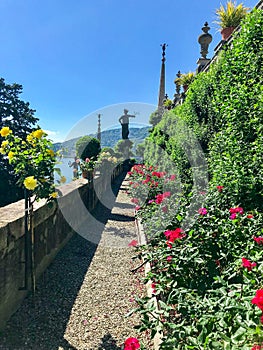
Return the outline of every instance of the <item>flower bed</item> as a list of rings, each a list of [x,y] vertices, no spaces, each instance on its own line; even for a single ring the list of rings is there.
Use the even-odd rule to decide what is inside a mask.
[[[231,203],[227,195],[227,189],[219,185],[205,193],[194,192],[188,193],[183,189],[179,190],[175,174],[167,174],[151,167],[136,164],[130,173],[130,192],[131,200],[136,206],[136,215],[143,223],[147,237],[147,244],[139,248],[139,255],[152,266],[144,282],[152,281],[153,292],[158,301],[158,308],[151,302],[149,297],[139,298],[137,311],[141,313],[141,330],[150,329],[153,337],[157,331],[162,331],[163,337],[160,349],[260,349],[263,342],[261,328],[263,304],[262,251],[263,239],[262,214],[256,210],[247,212],[239,203]],[[189,206],[193,202],[202,203],[190,219],[189,215]],[[159,315],[152,318],[152,314]]]

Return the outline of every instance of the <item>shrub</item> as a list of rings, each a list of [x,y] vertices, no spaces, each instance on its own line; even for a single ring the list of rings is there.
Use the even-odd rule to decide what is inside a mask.
[[[260,312],[252,303],[253,297],[262,284],[263,254],[262,246],[263,242],[263,214],[257,211],[247,212],[239,205],[226,198],[228,190],[220,185],[212,189],[206,196],[202,194],[203,203],[195,213],[195,220],[192,226],[182,230],[182,223],[189,215],[189,201],[193,199],[194,193],[179,202],[175,192],[164,192],[164,184],[168,181],[176,184],[176,178],[150,167],[136,165],[130,173],[130,190],[131,200],[136,206],[137,214],[143,221],[148,243],[140,249],[139,254],[146,261],[150,262],[151,270],[147,275],[145,283],[150,282],[158,303],[158,307],[147,297],[137,299],[138,305],[137,311],[141,312],[141,330],[150,329],[153,336],[157,329],[163,333],[161,349],[240,349],[249,350],[254,343],[262,341],[262,336],[259,330]],[[180,203],[176,209],[175,202]],[[150,317],[154,314],[160,317]],[[201,196],[197,192],[195,196]]]
[[[96,160],[101,150],[100,144],[99,140],[90,136],[82,136],[76,143],[76,152],[79,158],[80,158],[85,161],[86,158],[92,158]]]

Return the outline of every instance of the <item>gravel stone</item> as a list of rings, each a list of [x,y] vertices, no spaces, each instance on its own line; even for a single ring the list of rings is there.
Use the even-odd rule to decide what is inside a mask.
[[[76,234],[58,254],[53,262],[38,281],[34,301],[31,294],[25,299],[17,312],[12,316],[4,330],[0,335],[0,350],[97,350],[121,350],[126,337],[136,337],[146,345],[148,350],[152,349],[152,345],[146,334],[139,333],[133,327],[140,322],[137,314],[126,317],[130,310],[136,307],[134,297],[144,292],[144,287],[140,284],[138,274],[134,274],[130,271],[134,266],[133,258],[135,254],[134,248],[127,245],[133,240],[137,240],[134,219],[134,208],[126,194],[128,182],[126,178],[119,177],[111,189],[115,196],[110,196],[102,201],[104,205],[98,204],[92,215],[105,225],[98,245],[95,244]],[[96,225],[87,225],[87,231],[94,232]]]

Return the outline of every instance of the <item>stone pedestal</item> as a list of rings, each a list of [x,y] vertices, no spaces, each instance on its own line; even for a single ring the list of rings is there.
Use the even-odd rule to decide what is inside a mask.
[[[197,62],[198,67],[197,68],[197,73],[200,73],[204,68],[210,61],[210,59],[204,58],[199,58]]]

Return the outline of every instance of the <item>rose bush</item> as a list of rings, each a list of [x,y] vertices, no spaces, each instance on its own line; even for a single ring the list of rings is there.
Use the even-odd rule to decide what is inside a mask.
[[[47,138],[47,134],[42,129],[38,129],[28,134],[24,138],[14,135],[12,131],[9,127],[3,127],[0,132],[2,139],[0,151],[8,160],[10,165],[13,167],[13,171],[19,176],[18,185],[29,191],[29,195],[34,194],[34,199],[37,200],[41,198],[48,198],[49,200],[55,198],[58,194],[55,188],[54,179],[54,170],[56,170],[60,173],[59,169],[56,168],[56,155],[52,148],[52,144]],[[59,181],[62,183],[66,181],[62,175]]]
[[[133,203],[141,207],[136,212],[137,217],[142,219],[147,235],[147,245],[140,248],[139,255],[151,263],[151,270],[144,282],[151,281],[153,292],[158,301],[158,308],[156,308],[153,301],[147,297],[139,299],[137,311],[142,314],[141,330],[150,329],[153,335],[160,329],[163,335],[161,349],[251,349],[256,343],[261,344],[262,339],[261,328],[261,294],[257,291],[262,284],[263,256],[262,238],[263,234],[263,215],[256,210],[247,212],[244,208],[226,199],[227,189],[219,185],[212,187],[206,195],[198,194],[203,197],[203,205],[196,210],[195,221],[191,228],[184,231],[180,228],[182,221],[187,215],[191,195],[181,200],[180,207],[174,206],[177,196],[173,191],[159,202],[158,195],[164,193],[162,186],[171,176],[164,174],[157,186],[152,167],[137,165],[131,170],[129,193]],[[159,209],[161,204],[169,208],[168,212]],[[151,317],[154,312],[159,318]],[[259,309],[255,308],[255,303]]]

